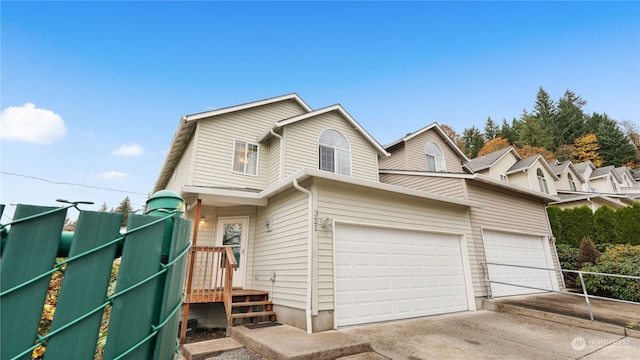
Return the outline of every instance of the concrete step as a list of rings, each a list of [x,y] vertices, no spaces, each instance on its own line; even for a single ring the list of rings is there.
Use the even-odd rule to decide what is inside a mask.
[[[229,335],[250,350],[255,352],[267,359],[290,360],[303,360],[307,359],[322,360],[331,360],[362,353],[368,353],[373,351],[370,343],[358,337],[338,331],[327,331],[311,334],[298,328],[283,324],[278,326],[263,328],[251,329],[244,326],[236,326],[229,329]],[[354,358],[362,360],[370,358],[366,357]],[[369,359],[380,359],[375,356]]]
[[[595,320],[590,320],[587,306],[583,299],[564,294],[525,295],[483,300],[483,309],[493,311],[530,317],[578,327],[587,329],[603,331],[615,334],[640,338],[640,331],[637,327],[640,323],[640,306],[636,305],[602,301],[592,301],[592,309]]]
[[[225,352],[232,351],[245,347],[230,337],[222,338],[188,344],[183,345],[181,355],[186,360],[204,360],[211,357],[220,355]]]

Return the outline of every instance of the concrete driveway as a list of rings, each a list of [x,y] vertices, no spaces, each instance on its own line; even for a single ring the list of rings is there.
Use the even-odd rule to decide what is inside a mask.
[[[339,331],[370,342],[373,349],[376,353],[390,359],[404,359],[408,360],[427,359],[607,359],[640,359],[640,339],[572,326],[524,316],[481,310],[481,311],[452,314],[339,329]],[[370,354],[372,360],[375,354]]]

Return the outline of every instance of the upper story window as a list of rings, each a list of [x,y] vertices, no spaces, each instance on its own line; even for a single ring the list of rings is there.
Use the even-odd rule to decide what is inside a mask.
[[[346,139],[342,134],[335,130],[326,130],[319,136],[319,166],[320,170],[328,171],[344,175],[351,175],[351,156],[349,144]]]
[[[611,175],[610,179],[611,185],[614,193],[617,193],[618,191],[618,190],[617,186],[613,177]]]
[[[258,151],[258,145],[237,140],[236,139],[234,144],[233,167],[233,172],[251,175],[257,175]]]
[[[539,167],[537,170],[537,176],[540,189],[540,191],[545,193],[549,194],[549,192],[546,179],[543,172]]]
[[[577,191],[575,182],[571,174],[569,172],[568,175],[568,179],[571,191]]]
[[[445,160],[443,155],[441,151],[437,145],[432,142],[428,142],[425,147],[427,171],[442,172],[446,172]]]

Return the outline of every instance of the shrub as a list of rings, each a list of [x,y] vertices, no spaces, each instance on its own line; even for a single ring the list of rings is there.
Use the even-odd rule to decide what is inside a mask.
[[[547,207],[547,212],[552,232],[556,239],[556,244],[567,244],[565,234],[562,225],[563,210],[558,207],[559,206],[551,205]]]
[[[596,247],[592,240],[588,237],[584,237],[581,242],[580,247],[578,254],[577,261],[577,265],[579,269],[588,264],[595,264],[601,254],[596,248]]]
[[[575,247],[579,247],[582,239],[587,236],[591,236],[593,233],[593,212],[588,206],[582,206],[581,207],[569,209],[564,209],[563,214],[562,227],[565,235],[566,243],[570,244]]]
[[[617,243],[623,244],[640,245],[640,203],[636,202],[631,206],[617,209],[615,213],[618,227],[618,239]]]
[[[622,245],[617,245],[605,251],[598,260],[596,264],[587,264],[581,270],[586,271],[604,273],[636,276],[640,276],[640,246]],[[584,277],[585,285],[590,293],[624,300],[640,302],[640,280],[586,274]]]
[[[606,205],[598,208],[594,214],[594,241],[599,244],[606,243],[618,243],[618,228],[616,218],[615,211]]]
[[[579,249],[572,246],[568,244],[556,244],[556,246],[558,257],[560,263],[561,269],[572,270],[578,270],[577,265],[577,261]],[[566,286],[571,288],[576,286],[576,274],[574,273],[563,272],[564,281]]]

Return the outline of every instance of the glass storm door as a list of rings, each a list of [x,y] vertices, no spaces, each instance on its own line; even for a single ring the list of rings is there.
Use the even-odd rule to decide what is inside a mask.
[[[249,217],[230,217],[228,218],[219,218],[218,222],[216,242],[216,246],[225,246],[231,248],[235,257],[238,267],[233,276],[233,288],[241,288],[244,286],[245,260],[246,256],[245,251],[248,235],[248,231]]]

